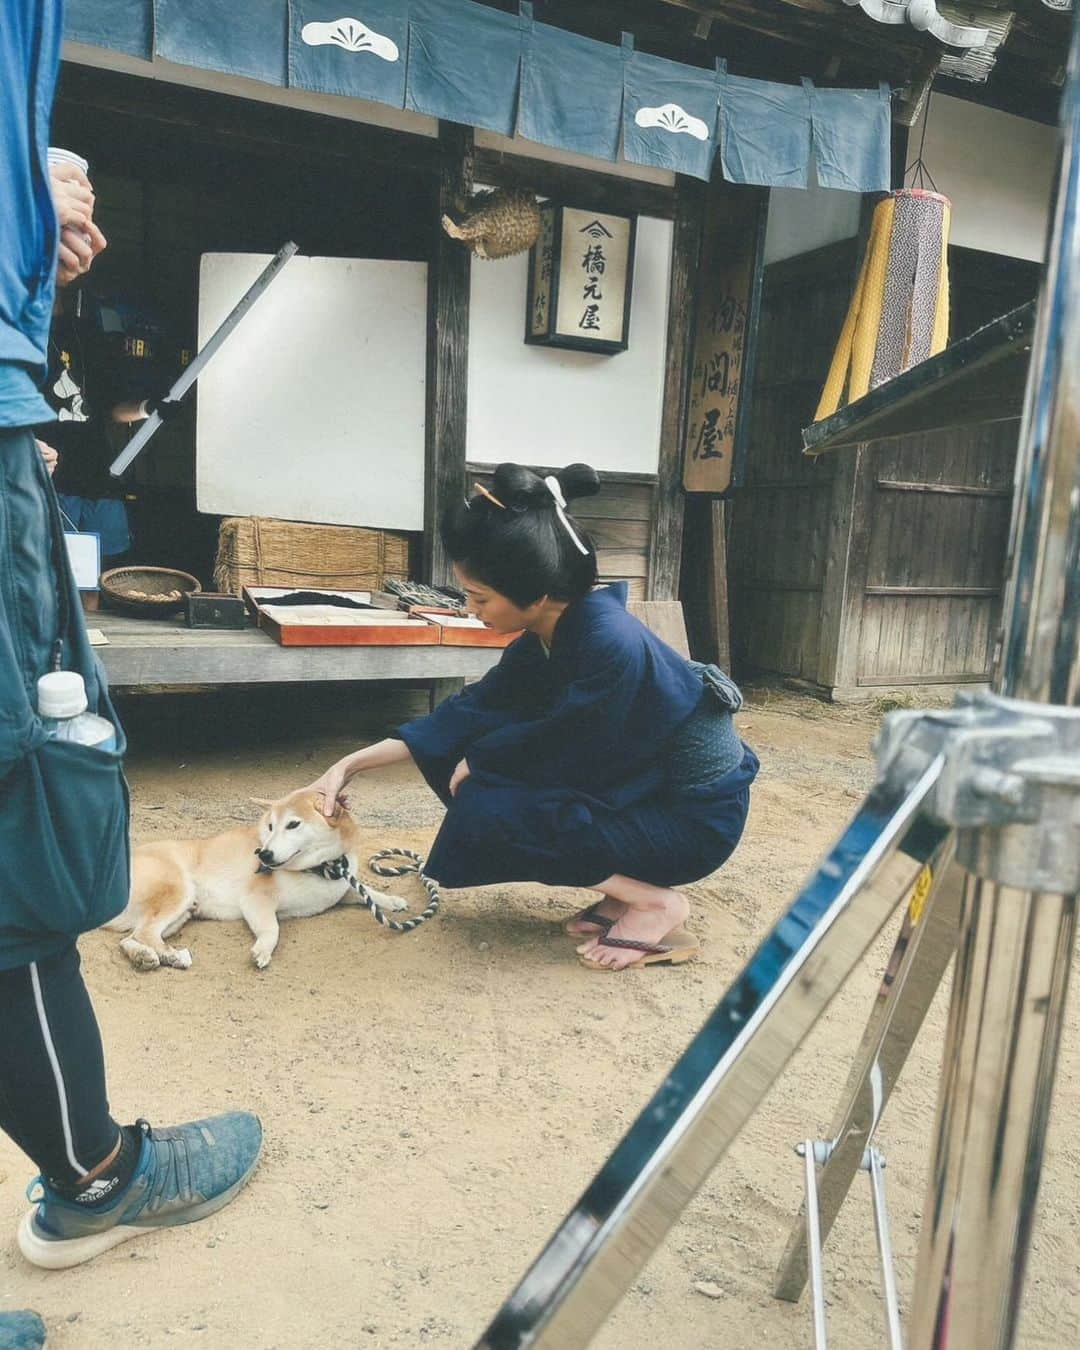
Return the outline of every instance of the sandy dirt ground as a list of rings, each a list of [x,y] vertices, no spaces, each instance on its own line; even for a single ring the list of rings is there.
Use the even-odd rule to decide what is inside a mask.
[[[870,783],[873,716],[760,690],[740,724],[764,762],[744,843],[722,873],[690,889],[704,956],[696,964],[614,977],[584,971],[559,925],[585,896],[526,885],[449,893],[442,916],[412,936],[391,935],[354,907],[285,925],[273,966],[259,974],[249,963],[250,934],[239,924],[191,923],[184,934],[196,962],[189,972],[134,973],[109,933],[83,939],[84,966],[104,1031],[114,1113],[164,1123],[240,1106],[258,1111],[266,1127],[266,1151],[252,1184],[233,1205],[208,1222],[139,1239],[76,1271],[46,1274],[24,1265],[12,1240],[31,1167],[0,1137],[0,1308],[36,1307],[47,1321],[54,1350],[142,1347],[469,1347],[663,1076]],[[809,1309],[773,1301],[769,1288],[803,1184],[793,1141],[825,1132],[895,932],[892,924],[594,1343],[604,1349],[810,1347]],[[360,695],[330,688],[128,702],[135,839],[210,833],[256,814],[248,795],[277,796],[309,780],[337,754],[421,709],[420,694],[380,689]],[[1080,1043],[1075,997],[1068,1017],[1020,1342],[1025,1347],[1080,1344],[1080,1217],[1077,1196]],[[945,1013],[940,995],[881,1128],[900,1284],[905,1301],[911,1289]],[[831,1345],[861,1349],[885,1343],[868,1193],[860,1184],[840,1218],[827,1257]],[[412,770],[372,774],[352,797],[369,845],[427,848],[442,809]]]

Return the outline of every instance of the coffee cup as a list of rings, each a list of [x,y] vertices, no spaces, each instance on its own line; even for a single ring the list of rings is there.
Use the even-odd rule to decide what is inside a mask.
[[[48,163],[73,163],[85,173],[88,174],[89,164],[87,160],[72,151],[57,147],[49,146],[47,152]]]

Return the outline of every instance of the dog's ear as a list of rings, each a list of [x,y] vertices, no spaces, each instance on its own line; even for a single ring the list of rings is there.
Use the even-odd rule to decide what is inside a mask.
[[[262,807],[267,808],[274,804],[272,799],[266,799],[252,796],[248,799],[253,803]]]

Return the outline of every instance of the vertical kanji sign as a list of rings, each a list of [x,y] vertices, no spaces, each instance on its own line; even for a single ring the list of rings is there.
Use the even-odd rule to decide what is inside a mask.
[[[761,189],[735,187],[720,180],[710,185],[706,205],[692,359],[683,483],[687,492],[724,494],[741,482],[761,284],[764,233],[768,193]]]

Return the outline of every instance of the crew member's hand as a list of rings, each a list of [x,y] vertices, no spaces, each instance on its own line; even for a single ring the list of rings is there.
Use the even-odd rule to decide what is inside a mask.
[[[90,181],[84,171],[76,164],[69,162],[49,164],[50,186],[53,200],[60,227],[73,227],[83,230],[92,222],[95,202],[95,196]]]
[[[40,440],[35,440],[40,452],[44,463],[50,476],[54,473],[59,459],[58,452],[51,446]]]
[[[449,791],[452,797],[456,795],[457,791],[461,785],[470,774],[470,769],[466,759],[464,757],[457,765],[451,777],[449,784]]]
[[[106,237],[92,220],[82,227],[65,227],[61,232],[58,249],[57,272],[57,284],[63,287],[88,272],[95,258],[107,245]]]
[[[182,409],[181,401],[162,396],[143,400],[140,410],[145,418],[156,412],[162,421],[167,423],[177,417]]]

